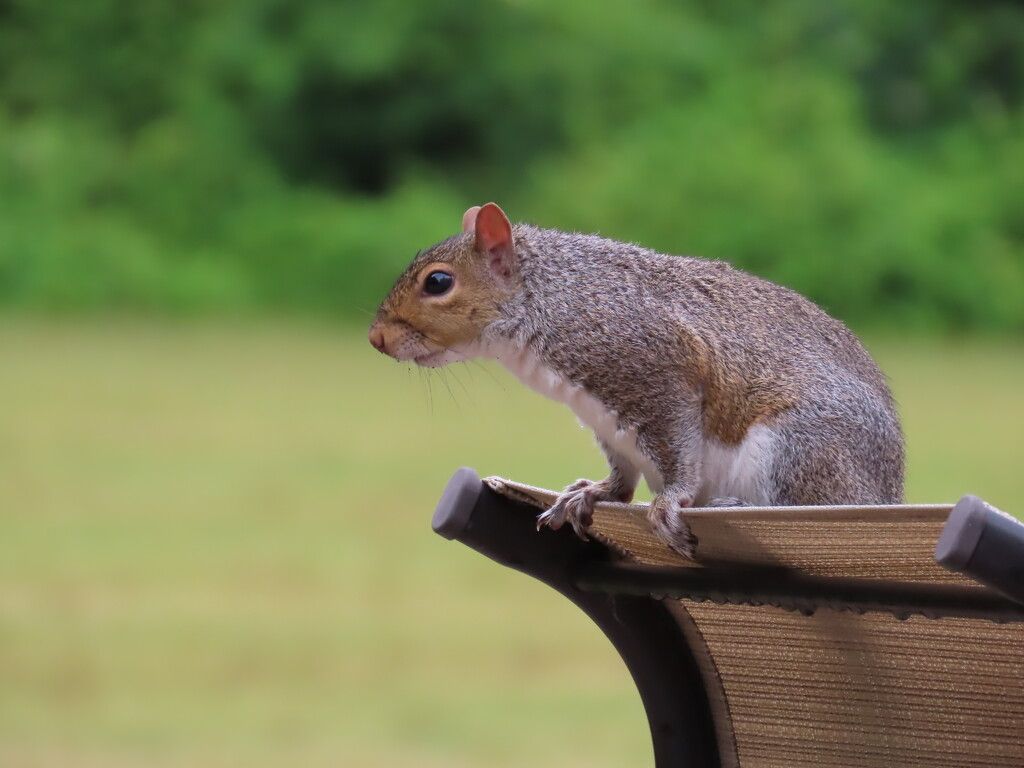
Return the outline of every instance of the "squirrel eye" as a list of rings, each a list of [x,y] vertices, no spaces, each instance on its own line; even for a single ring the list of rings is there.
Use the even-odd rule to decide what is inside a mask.
[[[433,271],[425,277],[423,288],[424,292],[430,295],[441,295],[448,291],[454,283],[454,279],[452,275],[446,272],[440,271]]]

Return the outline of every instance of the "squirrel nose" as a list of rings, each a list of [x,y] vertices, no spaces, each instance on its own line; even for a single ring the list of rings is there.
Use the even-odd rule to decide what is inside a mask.
[[[369,329],[369,341],[379,352],[387,354],[386,343],[383,332],[378,327],[374,326]]]

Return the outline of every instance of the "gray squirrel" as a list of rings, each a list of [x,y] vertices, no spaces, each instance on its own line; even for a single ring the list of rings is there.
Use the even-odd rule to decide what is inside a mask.
[[[716,261],[668,255],[598,237],[511,223],[494,202],[465,212],[462,231],[417,256],[380,306],[368,336],[374,348],[398,360],[434,367],[477,357],[496,359],[531,389],[568,405],[582,423],[593,429],[610,465],[609,477],[597,482],[582,479],[569,486],[537,521],[556,530],[567,523],[583,538],[597,501],[630,502],[642,474],[655,496],[648,511],[654,533],[676,552],[693,559],[697,542],[684,516],[692,506],[884,504],[903,503],[904,439],[892,396],[879,369],[851,331],[800,294]]]

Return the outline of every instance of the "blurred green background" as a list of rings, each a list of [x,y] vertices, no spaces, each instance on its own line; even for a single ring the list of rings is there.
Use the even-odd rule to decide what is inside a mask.
[[[287,308],[351,317],[371,307],[416,250],[452,233],[467,205],[497,198],[513,218],[635,241],[669,252],[716,255],[795,287],[850,321],[941,329],[1024,330],[1024,12],[1013,3],[803,1],[718,3],[470,2],[459,0],[138,2],[6,0],[0,8],[0,301],[22,307],[199,310]]]
[[[948,502],[969,491],[1019,515],[1024,504],[1024,8],[1015,3],[883,2],[669,3],[260,0],[157,2],[3,0],[0,10],[0,766],[620,766],[650,762],[644,715],[625,671],[596,629],[553,593],[429,532],[429,515],[449,473],[461,464],[553,487],[603,472],[601,455],[567,412],[485,365],[425,373],[381,359],[364,340],[368,316],[415,252],[456,231],[465,207],[496,199],[515,220],[602,234],[672,252],[719,257],[808,294],[859,332],[891,378],[908,434],[908,500]]]

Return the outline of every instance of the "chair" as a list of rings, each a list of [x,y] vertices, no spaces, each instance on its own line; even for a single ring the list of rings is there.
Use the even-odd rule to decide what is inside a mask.
[[[827,768],[1021,768],[1024,764],[1024,525],[971,495],[954,505],[930,505],[692,509],[686,514],[700,542],[697,563],[673,553],[649,532],[644,505],[598,504],[588,543],[568,529],[536,531],[536,514],[551,504],[557,493],[495,477],[481,480],[473,470],[463,467],[452,476],[433,517],[434,530],[553,587],[588,614],[615,646],[633,676],[648,716],[657,767]]]

